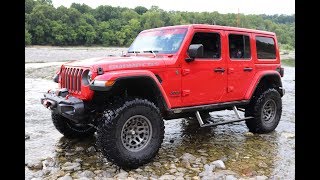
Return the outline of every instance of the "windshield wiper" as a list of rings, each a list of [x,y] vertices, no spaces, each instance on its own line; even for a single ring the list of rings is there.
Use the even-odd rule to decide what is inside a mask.
[[[128,51],[128,53],[134,53],[136,57],[137,53],[140,53],[140,51],[139,51]]]
[[[156,50],[148,50],[146,51],[142,51],[144,52],[148,52],[153,53],[154,56],[156,56],[155,52],[156,53],[160,52]]]

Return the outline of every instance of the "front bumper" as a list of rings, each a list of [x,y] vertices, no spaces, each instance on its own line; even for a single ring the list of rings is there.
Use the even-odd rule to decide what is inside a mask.
[[[51,90],[44,94],[44,98],[41,98],[41,104],[55,113],[59,114],[75,122],[79,122],[87,118],[85,111],[84,102],[80,99],[76,98],[72,96],[68,96],[68,93],[66,89],[62,89],[55,91],[51,91]]]

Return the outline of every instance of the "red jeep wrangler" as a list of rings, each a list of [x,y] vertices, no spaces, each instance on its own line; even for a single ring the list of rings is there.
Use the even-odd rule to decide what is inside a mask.
[[[245,120],[246,124],[251,132],[258,133],[267,133],[273,131],[277,126],[281,117],[282,107],[281,98],[284,94],[281,79],[285,70],[281,67],[277,41],[275,33],[241,28],[212,25],[194,24],[159,28],[142,31],[131,45],[126,54],[120,57],[105,57],[74,61],[63,64],[53,79],[59,84],[59,89],[54,91],[49,90],[41,100],[42,105],[51,110],[53,123],[58,131],[68,138],[91,136],[97,131],[97,145],[108,160],[124,168],[135,168],[150,161],[157,154],[164,137],[164,120],[194,116],[202,127],[207,126],[213,126]],[[233,109],[238,119],[223,122],[212,122],[208,113],[212,111],[224,110]],[[239,116],[238,109],[246,112],[244,119]]]

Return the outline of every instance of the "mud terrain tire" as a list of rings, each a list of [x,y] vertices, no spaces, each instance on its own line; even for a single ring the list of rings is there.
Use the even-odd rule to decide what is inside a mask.
[[[77,125],[70,120],[58,114],[52,112],[51,115],[53,123],[56,129],[67,138],[80,138],[92,136],[95,132],[96,131],[95,128],[88,125]]]
[[[164,137],[164,123],[159,110],[153,103],[145,99],[134,98],[136,99],[130,99],[113,104],[112,107],[105,111],[103,115],[99,121],[100,123],[97,133],[97,145],[101,150],[104,156],[110,161],[125,169],[136,168],[151,161],[158,152]]]
[[[280,120],[282,111],[282,102],[281,97],[279,93],[276,89],[272,88],[266,90],[261,93],[254,97],[253,98],[248,106],[245,111],[245,117],[253,116],[255,118],[246,120],[246,124],[249,129],[250,132],[257,133],[268,133],[273,131],[277,126]]]

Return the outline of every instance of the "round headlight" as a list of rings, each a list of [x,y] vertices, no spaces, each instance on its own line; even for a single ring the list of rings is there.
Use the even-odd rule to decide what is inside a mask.
[[[87,75],[87,79],[89,83],[92,81],[92,72],[90,70]]]

